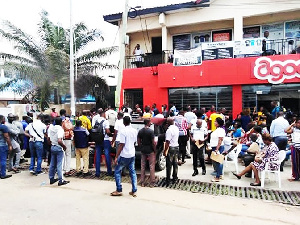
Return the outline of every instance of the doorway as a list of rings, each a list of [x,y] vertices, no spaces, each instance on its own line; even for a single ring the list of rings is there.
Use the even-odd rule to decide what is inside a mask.
[[[143,109],[143,89],[126,89],[128,90],[124,90],[124,104],[129,106],[130,108],[134,109],[135,105],[138,104],[140,105],[141,109]]]

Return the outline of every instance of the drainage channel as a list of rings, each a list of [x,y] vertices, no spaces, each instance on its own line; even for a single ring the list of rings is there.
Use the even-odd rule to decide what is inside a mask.
[[[247,199],[253,199],[269,201],[292,205],[295,206],[300,206],[300,192],[292,191],[287,191],[264,189],[260,188],[248,187],[241,187],[237,186],[225,185],[217,183],[212,183],[206,182],[194,181],[186,179],[179,179],[174,183],[170,183],[168,186],[164,177],[156,177],[156,186],[162,188],[186,191],[194,193],[203,193],[218,196],[226,196],[237,197]],[[105,172],[101,172],[100,177],[95,177],[95,173],[93,172],[88,176],[76,176],[76,170],[71,170],[71,176],[74,177],[86,179],[97,179],[109,181],[114,181],[114,176],[108,176]],[[127,175],[122,177],[122,182],[131,183],[130,177]],[[150,177],[146,175],[145,182],[146,186],[150,184]],[[138,185],[140,182],[140,176],[138,173]]]

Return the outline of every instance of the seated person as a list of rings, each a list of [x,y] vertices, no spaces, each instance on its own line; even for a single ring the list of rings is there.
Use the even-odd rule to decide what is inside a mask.
[[[229,128],[229,132],[228,132],[232,138],[241,138],[243,136],[244,132],[245,131],[241,128],[241,124],[240,122],[236,122]]]
[[[257,154],[261,150],[259,146],[259,143],[257,143],[258,137],[258,135],[254,133],[253,132],[250,136],[251,144],[247,150],[245,155],[244,153],[243,159],[245,167],[247,167],[250,163],[254,161],[256,153]],[[251,177],[252,175],[252,170],[245,175],[247,177]]]
[[[239,174],[233,173],[239,180],[242,176],[251,171],[254,171],[255,181],[254,183],[250,183],[250,186],[261,186],[261,182],[258,175],[258,171],[266,170],[265,169],[266,163],[269,162],[269,170],[278,170],[280,166],[280,163],[274,163],[279,160],[279,150],[277,146],[273,141],[272,143],[272,137],[268,134],[264,134],[262,137],[263,141],[265,145],[264,149],[260,153],[256,155],[255,160],[255,161],[251,163],[241,172]]]

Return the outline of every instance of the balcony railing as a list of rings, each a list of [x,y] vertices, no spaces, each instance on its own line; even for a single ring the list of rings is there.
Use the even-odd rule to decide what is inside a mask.
[[[137,56],[125,56],[125,68],[131,68],[150,67],[154,67],[159,64],[172,63],[173,61],[173,50],[164,50],[161,54],[153,53],[147,53],[141,56],[143,57]],[[263,41],[261,53],[262,56],[275,55],[298,54],[300,54],[300,38],[295,38],[291,39],[285,39],[269,40]]]

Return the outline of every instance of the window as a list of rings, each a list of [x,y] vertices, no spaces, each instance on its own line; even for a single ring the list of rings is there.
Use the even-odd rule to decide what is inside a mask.
[[[232,109],[232,87],[211,87],[191,88],[187,88],[169,89],[169,106],[172,102],[178,110],[189,105],[193,108],[201,109],[199,107],[204,107],[208,109],[213,105],[215,105],[217,109],[225,107],[230,112]]]
[[[213,42],[228,41],[232,41],[232,29],[227,29],[229,30],[222,30],[216,31],[212,31],[212,40]]]

